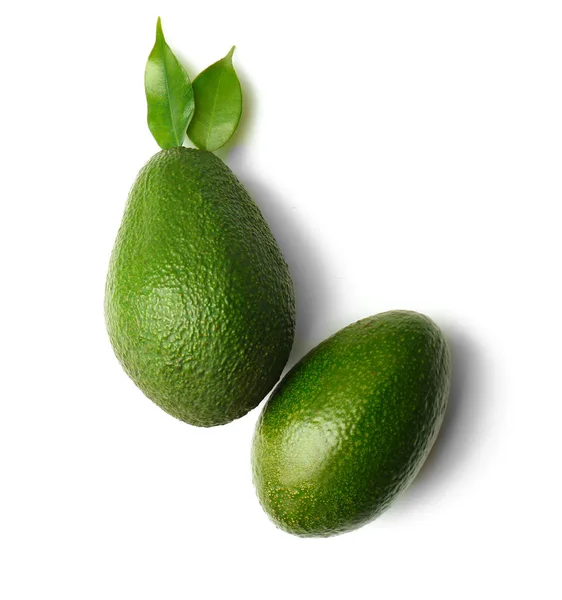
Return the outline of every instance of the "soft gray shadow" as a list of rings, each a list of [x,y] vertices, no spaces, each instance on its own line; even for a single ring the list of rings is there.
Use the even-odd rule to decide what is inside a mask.
[[[226,145],[225,148],[233,147],[238,144],[247,142],[252,132],[254,125],[254,120],[256,113],[258,100],[253,86],[244,69],[240,67],[236,64],[236,60],[234,57],[234,66],[240,82],[242,91],[242,112],[239,124],[233,136]]]
[[[321,324],[327,322],[334,300],[328,285],[329,267],[326,263],[319,248],[315,247],[313,231],[298,217],[296,201],[285,198],[264,182],[251,166],[249,157],[244,146],[237,146],[231,151],[227,162],[259,207],[271,229],[288,264],[295,287],[296,301],[296,333],[292,351],[287,367],[291,366],[318,341],[316,332],[322,329]],[[290,163],[285,166],[290,170]]]
[[[247,144],[251,143],[251,136],[254,125],[254,118],[259,108],[259,101],[252,85],[243,68],[238,66],[235,59],[235,68],[241,83],[243,95],[243,110],[239,126],[232,138],[224,147],[215,153],[227,163],[259,207],[271,229],[289,266],[295,288],[296,302],[296,331],[292,352],[287,365],[288,369],[319,341],[313,332],[323,329],[320,324],[327,322],[334,299],[328,286],[329,270],[320,249],[314,245],[314,232],[298,217],[297,200],[283,197],[264,181],[251,163],[251,157],[247,150]],[[292,165],[288,162],[282,167],[290,171]]]
[[[222,147],[216,153],[223,161],[228,162],[228,157],[232,151],[237,154],[237,146],[248,142],[250,138],[254,123],[254,118],[257,108],[257,99],[254,88],[251,83],[244,70],[238,67],[235,62],[235,69],[241,84],[243,101],[241,117],[238,126],[231,139]]]
[[[487,394],[485,390],[488,380],[488,372],[483,353],[469,335],[456,327],[444,327],[451,351],[452,363],[452,386],[446,415],[437,439],[429,455],[413,483],[395,502],[389,512],[396,517],[401,510],[407,511],[442,494],[452,479],[454,474],[462,471],[471,454],[483,428],[487,413]]]

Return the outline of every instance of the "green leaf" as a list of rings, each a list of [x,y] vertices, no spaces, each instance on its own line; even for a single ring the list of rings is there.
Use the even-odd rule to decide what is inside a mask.
[[[235,47],[232,47],[229,53],[223,58],[210,66],[197,76],[193,83],[193,88],[195,99],[195,111],[187,132],[190,139],[198,148],[211,151],[215,151],[224,145],[233,135],[238,125],[242,110],[242,93],[240,83],[233,66],[232,57]]]
[[[181,146],[183,142],[187,128],[194,112],[194,96],[192,87],[189,77],[167,44],[162,31],[161,21],[158,17],[155,44],[148,58],[145,71],[145,87],[148,111],[147,120],[149,128],[161,149]]]

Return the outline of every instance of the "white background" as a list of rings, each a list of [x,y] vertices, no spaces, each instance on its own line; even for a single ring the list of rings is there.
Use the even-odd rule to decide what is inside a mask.
[[[1,253],[0,596],[6,600],[244,598],[560,598],[560,476],[561,386],[560,206],[562,193],[562,8],[558,1],[449,1],[337,2],[216,0],[212,2],[55,2],[20,2],[2,10],[0,233]],[[207,431],[175,421],[146,399],[121,370],[105,334],[102,295],[108,260],[129,189],[139,169],[158,148],[146,126],[143,72],[160,13],[166,38],[193,76],[237,45],[235,60],[247,101],[240,132],[221,156],[232,167],[264,212],[291,267],[298,293],[298,331],[290,365],[328,334],[361,317],[393,308],[415,309],[431,316],[448,334],[454,355],[453,393],[441,436],[416,482],[381,518],[361,530],[331,539],[299,539],[275,529],[260,508],[251,483],[250,441],[260,408],[234,423]]]

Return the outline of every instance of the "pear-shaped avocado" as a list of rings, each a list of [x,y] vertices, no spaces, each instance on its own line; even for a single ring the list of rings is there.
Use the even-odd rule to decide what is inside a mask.
[[[293,286],[287,265],[261,212],[231,171],[219,158],[207,151],[178,147],[160,151],[143,168],[132,188],[112,254],[106,286],[105,311],[108,332],[117,357],[130,377],[146,395],[171,415],[197,426],[212,426],[226,423],[243,415],[259,404],[280,377],[291,350],[295,323]]]
[[[298,536],[328,536],[352,530],[377,517],[414,478],[432,446],[443,419],[450,387],[450,360],[447,345],[441,332],[430,319],[418,313],[405,311],[392,311],[367,318],[345,328],[323,342],[302,359],[281,381],[269,399],[259,419],[254,437],[252,458],[254,483],[262,506],[277,526]]]

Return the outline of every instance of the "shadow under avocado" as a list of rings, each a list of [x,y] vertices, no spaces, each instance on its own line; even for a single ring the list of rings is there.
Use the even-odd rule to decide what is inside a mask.
[[[257,174],[253,173],[246,160],[247,155],[240,147],[237,152],[231,153],[229,163],[238,178],[258,205],[274,236],[289,267],[294,284],[296,300],[296,333],[291,355],[287,364],[288,369],[305,354],[319,340],[315,338],[315,332],[322,328],[322,323],[328,322],[332,304],[328,285],[329,269],[320,252],[314,245],[314,236],[299,218],[295,205],[283,198],[262,182]]]
[[[431,451],[417,476],[409,488],[397,499],[388,512],[388,516],[400,516],[400,511],[409,511],[424,502],[429,502],[446,489],[454,473],[460,471],[470,458],[472,450],[482,429],[485,412],[486,395],[484,391],[488,374],[483,354],[475,343],[464,331],[452,326],[443,328],[451,350],[452,366],[451,390],[446,414],[438,436]]]
[[[253,129],[252,117],[256,114],[257,100],[251,84],[243,72],[236,67],[243,91],[243,110],[240,124],[232,139],[215,154],[228,164],[260,209],[272,232],[290,269],[295,289],[296,303],[296,331],[292,351],[285,370],[289,368],[319,341],[313,333],[322,329],[321,324],[329,321],[329,316],[334,299],[331,295],[328,283],[330,270],[324,259],[320,248],[314,247],[314,232],[298,216],[297,204],[298,200],[285,198],[267,184],[253,166],[246,145]],[[291,169],[290,161],[285,168]]]

